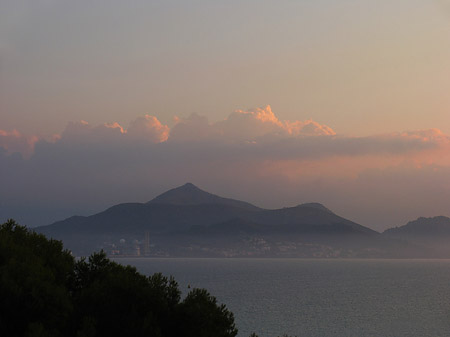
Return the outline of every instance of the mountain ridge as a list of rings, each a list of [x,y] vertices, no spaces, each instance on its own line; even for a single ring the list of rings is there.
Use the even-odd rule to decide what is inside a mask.
[[[450,218],[446,216],[435,216],[433,217],[420,217],[415,220],[410,221],[404,225],[391,228],[384,231],[383,234],[388,235],[424,235],[428,236],[433,235],[439,235],[445,233],[450,235]]]
[[[104,249],[113,254],[129,252],[138,246],[144,243],[144,234],[148,233],[154,246],[151,251],[147,246],[145,251],[152,256],[218,256],[321,257],[382,257],[391,254],[402,257],[403,252],[395,252],[396,240],[388,238],[373,230],[337,215],[320,203],[308,203],[277,209],[263,209],[243,201],[221,197],[203,190],[190,183],[166,191],[146,203],[124,203],[112,206],[101,212],[85,217],[75,216],[44,226],[33,228],[38,232],[62,241],[77,255],[88,255],[94,250]],[[411,248],[406,244],[402,244],[407,249]]]

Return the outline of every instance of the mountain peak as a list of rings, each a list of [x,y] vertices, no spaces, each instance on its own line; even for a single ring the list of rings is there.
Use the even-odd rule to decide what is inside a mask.
[[[218,204],[237,207],[252,210],[259,210],[259,208],[246,202],[221,197],[202,190],[193,184],[188,182],[188,183],[165,192],[148,202],[148,204],[161,204],[184,205]]]
[[[297,206],[298,207],[306,207],[313,208],[328,212],[329,213],[334,214],[334,213],[323,205],[323,204],[315,202],[311,202],[313,203],[304,203]]]
[[[175,189],[193,190],[201,190],[198,187],[193,184],[189,182],[187,182],[187,183]]]

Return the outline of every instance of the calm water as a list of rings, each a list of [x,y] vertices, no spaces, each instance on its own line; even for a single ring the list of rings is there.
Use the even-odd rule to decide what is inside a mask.
[[[234,313],[240,337],[247,337],[253,330],[261,337],[275,337],[284,333],[300,336],[384,336],[434,336],[450,336],[450,260],[321,260],[287,259],[142,259],[117,259],[119,263],[135,265],[140,272],[147,274],[158,272],[175,277],[183,291],[187,292],[187,286],[206,288]]]

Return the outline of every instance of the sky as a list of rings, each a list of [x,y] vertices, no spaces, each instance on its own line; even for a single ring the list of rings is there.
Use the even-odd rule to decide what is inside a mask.
[[[421,0],[213,1],[106,1],[0,0],[0,186],[0,221],[12,217],[29,226],[43,225],[75,214],[88,215],[120,202],[147,201],[160,193],[189,181],[210,192],[251,202],[259,206],[271,208],[296,205],[305,202],[321,202],[340,215],[377,230],[400,225],[421,216],[450,215],[450,0]]]

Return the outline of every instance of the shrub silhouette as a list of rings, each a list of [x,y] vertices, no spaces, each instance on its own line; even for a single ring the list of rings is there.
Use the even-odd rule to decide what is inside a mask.
[[[194,289],[189,292],[185,299],[181,301],[181,293],[175,280],[156,273],[148,277],[137,272],[134,267],[120,265],[108,259],[104,252],[94,253],[87,259],[75,260],[59,241],[48,239],[41,234],[37,234],[18,224],[13,220],[9,220],[0,226],[0,336],[65,336],[72,337],[127,336],[178,337],[182,336],[211,337],[233,337],[237,335],[233,314],[223,305],[219,305],[214,297],[203,289]]]

